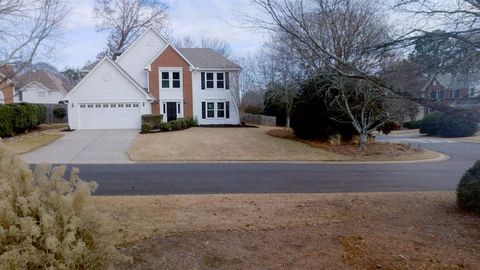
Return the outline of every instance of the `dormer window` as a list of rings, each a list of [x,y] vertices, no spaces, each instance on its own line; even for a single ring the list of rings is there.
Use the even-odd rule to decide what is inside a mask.
[[[160,88],[166,90],[170,90],[179,89],[182,87],[182,83],[181,70],[166,70],[162,69],[161,71],[160,69],[160,80],[161,80],[160,84]]]

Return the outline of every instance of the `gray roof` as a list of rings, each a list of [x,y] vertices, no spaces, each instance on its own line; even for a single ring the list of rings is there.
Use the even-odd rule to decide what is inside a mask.
[[[188,59],[191,64],[198,68],[205,68],[212,69],[216,68],[223,69],[241,69],[241,67],[234,63],[230,60],[223,56],[208,48],[181,48],[178,49],[183,56]]]
[[[437,80],[445,87],[451,89],[458,89],[474,87],[476,88],[479,86],[480,80],[480,74],[478,73],[473,73],[461,75],[454,76],[453,74],[449,73],[443,73],[445,74],[441,74],[437,75]]]

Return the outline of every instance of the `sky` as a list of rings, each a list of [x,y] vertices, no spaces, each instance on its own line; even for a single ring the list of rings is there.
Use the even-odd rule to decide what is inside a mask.
[[[200,37],[213,38],[229,42],[236,56],[246,56],[250,54],[254,54],[264,41],[264,34],[241,26],[245,23],[239,18],[244,14],[253,14],[257,12],[256,8],[247,0],[165,0],[169,8],[171,35],[178,38],[188,35],[200,40]],[[71,13],[64,22],[64,34],[58,47],[49,62],[61,70],[67,67],[81,67],[89,60],[93,60],[98,52],[104,48],[106,41],[107,33],[95,31],[95,21],[92,14],[93,0],[80,0],[75,5]]]

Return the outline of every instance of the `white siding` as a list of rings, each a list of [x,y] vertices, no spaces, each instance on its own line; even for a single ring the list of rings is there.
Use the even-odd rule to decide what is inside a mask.
[[[39,84],[35,83],[32,83],[19,90],[22,91],[22,101],[19,100],[19,95],[14,96],[14,102],[25,102],[29,103],[48,104],[58,104],[58,102],[64,99],[65,95],[62,91],[53,91],[46,88]]]
[[[118,58],[116,62],[132,77],[143,87],[146,88],[148,87],[147,74],[145,70],[145,66],[151,61],[153,57],[157,55],[166,45],[165,41],[152,29],[149,29],[130,47]]]
[[[232,90],[227,90],[223,89],[215,90],[201,89],[201,71],[192,71],[193,109],[194,118],[197,118],[199,125],[206,125],[229,124],[236,125],[240,123],[238,110],[235,104],[235,102],[232,96]],[[230,111],[229,109],[230,118],[202,119],[202,102],[221,102],[226,101],[230,102]],[[233,76],[233,72],[230,72],[230,76]],[[230,83],[230,87],[233,87],[232,83]]]
[[[69,124],[71,129],[79,129],[78,125],[79,121],[78,116],[79,104],[116,103],[129,103],[136,102],[140,103],[140,113],[138,117],[141,117],[141,114],[147,114],[151,113],[151,106],[144,94],[110,62],[105,59],[80,82],[70,93],[67,97],[68,101]],[[82,122],[87,119],[81,119]]]

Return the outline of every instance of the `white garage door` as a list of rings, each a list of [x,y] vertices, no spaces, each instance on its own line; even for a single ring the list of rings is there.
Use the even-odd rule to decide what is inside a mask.
[[[141,125],[141,120],[140,103],[85,103],[83,104],[79,104],[78,113],[79,129],[140,129]]]

